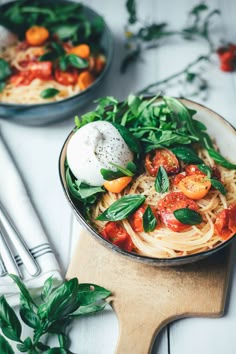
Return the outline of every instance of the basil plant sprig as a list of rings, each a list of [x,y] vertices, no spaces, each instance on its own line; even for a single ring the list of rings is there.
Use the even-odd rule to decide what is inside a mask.
[[[73,354],[69,349],[69,339],[66,330],[67,325],[76,317],[100,311],[107,305],[105,301],[111,294],[109,290],[93,284],[79,284],[76,277],[59,285],[55,285],[52,276],[45,281],[41,296],[41,301],[33,299],[29,291],[21,280],[15,275],[9,275],[20,290],[20,316],[22,321],[33,330],[33,335],[23,339],[22,330],[22,323],[12,307],[11,307],[3,294],[0,298],[0,321],[2,336],[0,333],[0,353],[9,354],[14,354],[15,352],[8,340],[16,342],[17,351],[31,354],[42,353],[49,354],[55,353],[60,354]],[[46,334],[53,334],[58,336],[59,345],[56,347],[50,347],[42,342],[42,337]]]

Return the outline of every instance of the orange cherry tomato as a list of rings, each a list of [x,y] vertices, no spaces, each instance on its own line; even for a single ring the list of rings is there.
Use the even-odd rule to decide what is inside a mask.
[[[84,71],[80,73],[78,79],[78,84],[81,90],[85,90],[87,88],[93,83],[95,79],[93,75],[88,71]]]
[[[95,63],[94,70],[96,74],[97,74],[101,73],[104,68],[106,63],[106,59],[105,56],[101,55],[100,55],[96,57],[95,58]]]
[[[134,245],[130,236],[120,223],[116,222],[108,222],[105,226],[101,233],[104,239],[110,241],[115,245],[119,247],[124,250],[131,252],[134,248]]]
[[[179,163],[175,155],[170,150],[166,149],[157,149],[147,154],[145,160],[145,166],[150,175],[155,177],[157,174],[160,166],[164,166],[163,167],[166,171],[168,175],[174,174],[179,172]]]
[[[69,50],[70,55],[71,54],[74,54],[84,59],[88,59],[90,55],[90,47],[86,44],[81,44],[79,45],[74,47]]]
[[[159,211],[161,216],[161,218],[166,227],[176,232],[180,232],[190,227],[190,226],[182,223],[178,220],[175,217],[173,212],[178,209],[187,208],[197,211],[198,209],[198,205],[192,200],[186,197],[183,193],[179,192],[172,192],[168,194],[164,197],[165,198],[160,199],[157,205]]]
[[[104,187],[109,191],[113,193],[119,193],[131,182],[132,178],[133,177],[125,176],[115,179],[116,180],[107,181],[104,183]]]
[[[172,184],[176,186],[177,186],[182,179],[186,177],[186,172],[182,172],[180,173],[179,173],[172,178]]]
[[[142,232],[144,231],[143,226],[143,215],[145,211],[148,206],[149,205],[144,204],[138,209],[129,217],[129,221],[133,230],[136,232]],[[155,209],[151,206],[152,211],[156,218],[157,220],[157,217]]]
[[[179,182],[178,187],[182,192],[184,195],[191,199],[198,200],[204,197],[208,192],[211,187],[211,182],[204,176],[200,174],[195,174],[197,175],[191,175],[184,178]]]
[[[55,71],[55,77],[56,81],[63,85],[67,86],[72,85],[76,83],[78,78],[78,73],[76,69],[72,68],[66,71],[63,71],[58,68]]]
[[[223,210],[217,214],[216,219],[214,226],[215,226],[215,231],[222,239],[226,240],[233,236],[236,232],[236,206],[235,204],[231,204],[228,209]]]
[[[26,39],[27,41],[30,45],[35,46],[42,45],[49,37],[49,31],[44,27],[36,26],[32,26],[34,27],[29,28],[26,33]]]

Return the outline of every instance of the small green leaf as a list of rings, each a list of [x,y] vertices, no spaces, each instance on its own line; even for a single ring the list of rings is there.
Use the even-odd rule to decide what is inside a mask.
[[[36,306],[36,305],[31,296],[28,290],[24,284],[20,279],[19,277],[13,274],[9,274],[9,275],[16,284],[20,290],[22,296],[29,305],[29,308],[31,304],[32,305]]]
[[[66,71],[68,66],[67,56],[65,55],[64,55],[60,57],[59,62],[59,66],[62,71]]]
[[[219,181],[215,179],[210,179],[210,181],[212,185],[215,189],[219,190],[222,195],[226,195],[226,190],[223,184]]]
[[[82,316],[98,312],[104,309],[107,304],[108,303],[104,303],[101,305],[92,305],[84,306],[80,306],[78,310],[72,314],[73,317]]]
[[[171,151],[181,160],[186,163],[191,164],[199,164],[203,163],[202,159],[199,158],[199,157],[194,150],[189,147],[181,146],[177,146],[179,147],[172,148]]]
[[[59,25],[55,27],[54,26],[54,31],[58,36],[61,40],[67,39],[74,36],[76,33],[80,25],[78,24],[68,23],[66,24],[67,23]]]
[[[110,291],[104,288],[94,284],[82,283],[83,284],[79,284],[79,289],[78,293],[77,298],[80,304],[80,306],[85,306],[93,304],[97,302],[105,299],[112,294],[111,293]]]
[[[9,65],[8,62],[1,58],[0,59],[0,82],[6,80],[11,74],[11,70]]]
[[[68,354],[67,350],[64,349],[59,347],[56,347],[49,349],[43,352],[45,354]]]
[[[137,154],[140,154],[141,150],[141,148],[139,140],[125,127],[117,123],[113,122],[112,123],[116,129],[117,129],[124,140],[130,149],[132,151]]]
[[[155,228],[157,224],[157,220],[150,206],[148,206],[145,211],[143,215],[143,227],[145,232],[152,232]]]
[[[30,337],[28,337],[22,342],[24,343],[18,344],[17,345],[17,349],[21,352],[30,352],[30,350],[32,347],[32,341]]]
[[[74,54],[68,54],[67,56],[67,60],[70,65],[78,69],[83,69],[87,68],[89,64],[88,61]]]
[[[124,176],[128,176],[131,177],[135,174],[127,168],[124,168],[114,163],[110,162],[110,163],[112,166],[117,168],[117,170],[121,172],[121,174],[122,172]]]
[[[44,285],[42,290],[41,297],[44,302],[46,302],[48,297],[49,297],[53,290],[54,285],[53,282],[53,276],[50,276],[44,283]]]
[[[211,158],[217,163],[226,168],[234,170],[236,169],[236,164],[232,163],[226,159],[218,152],[213,149],[209,149],[207,150]]]
[[[6,337],[14,341],[20,342],[21,333],[22,327],[21,329],[21,324],[13,309],[12,309],[8,303],[5,298],[5,296],[1,296],[0,299],[0,326],[3,333]]]
[[[46,99],[53,97],[59,93],[60,91],[54,88],[48,88],[46,89],[42,91],[41,90],[40,96],[41,98]]]
[[[49,51],[47,52],[38,58],[38,59],[40,62],[47,61],[53,61],[57,59],[58,57],[58,53],[55,51]]]
[[[138,207],[145,201],[146,197],[141,195],[137,195],[133,194],[135,195],[127,195],[122,197],[118,200],[116,201],[107,209],[101,214],[97,217],[97,220],[108,221],[115,221],[122,220],[126,218],[139,208]]]
[[[177,220],[184,224],[189,225],[196,225],[201,223],[202,222],[202,218],[200,214],[194,210],[187,208],[182,208],[174,211],[173,213]]]
[[[158,193],[164,193],[168,191],[169,189],[169,179],[165,169],[164,170],[163,166],[160,166],[158,170],[158,172],[155,181],[155,188]]]
[[[0,353],[5,354],[14,354],[14,352],[12,348],[6,339],[1,335],[0,336]]]
[[[126,3],[126,7],[129,15],[129,19],[128,20],[130,24],[134,24],[137,20],[136,9],[136,4],[135,0],[127,0]]]
[[[204,164],[201,164],[197,165],[197,166],[201,172],[202,171],[205,175],[206,174],[208,178],[211,178],[211,175],[212,171],[210,167]]]
[[[5,82],[0,82],[0,93],[3,92],[4,88],[5,88],[6,84]]]
[[[70,343],[69,337],[64,334],[58,334],[58,339],[60,347],[64,349],[69,349]]]
[[[39,324],[39,319],[36,313],[35,314],[33,310],[26,308],[28,307],[21,306],[20,311],[20,315],[23,321],[30,327],[36,329]]]
[[[101,174],[104,179],[110,181],[108,180],[113,180],[124,176],[124,174],[120,171],[114,171],[102,168],[100,171]]]

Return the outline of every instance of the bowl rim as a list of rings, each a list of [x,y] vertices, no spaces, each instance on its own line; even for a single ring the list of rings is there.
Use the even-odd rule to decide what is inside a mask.
[[[209,250],[203,251],[189,255],[169,258],[160,258],[143,255],[132,252],[126,251],[111,243],[100,235],[86,220],[75,205],[64,183],[62,173],[61,165],[64,151],[71,137],[74,133],[74,128],[66,138],[61,149],[58,162],[59,176],[62,187],[67,200],[79,221],[91,234],[94,237],[101,243],[105,246],[120,254],[133,259],[136,261],[140,261],[144,263],[157,265],[160,264],[166,265],[168,266],[186,263],[191,263],[200,259],[207,257],[221,250],[227,246],[232,242],[236,235],[235,233],[231,238],[226,241],[221,242],[219,245]],[[208,113],[212,114],[236,135],[236,128],[222,116],[213,110],[207,107],[202,104],[186,98],[176,98],[184,102],[188,102],[197,106],[199,106],[204,110],[208,111]],[[144,99],[149,99],[155,96],[145,96]],[[163,97],[160,96],[156,99],[160,99]]]
[[[51,105],[58,105],[67,102],[85,95],[89,92],[100,83],[107,73],[109,71],[114,53],[114,39],[110,28],[107,23],[101,15],[90,7],[86,5],[82,4],[83,8],[84,8],[93,15],[102,17],[104,22],[104,28],[103,32],[107,34],[108,42],[106,57],[106,65],[101,73],[96,79],[89,87],[74,95],[58,101],[30,104],[8,103],[0,102],[1,106],[14,109],[14,108],[27,109],[27,108],[48,107]],[[18,1],[16,0],[9,2],[0,5],[0,9],[7,6],[11,3],[15,3]],[[76,3],[76,0],[60,0],[63,2]]]

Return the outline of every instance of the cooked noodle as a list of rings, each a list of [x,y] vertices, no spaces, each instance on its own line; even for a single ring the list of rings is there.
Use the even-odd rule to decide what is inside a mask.
[[[228,192],[225,197],[217,190],[212,190],[203,198],[196,201],[198,205],[200,214],[202,215],[203,221],[200,225],[195,226],[191,226],[185,231],[179,232],[175,232],[169,229],[159,221],[158,227],[153,231],[149,233],[143,232],[135,232],[132,228],[128,219],[120,221],[130,236],[135,247],[135,252],[146,256],[162,258],[168,258],[188,255],[211,249],[223,242],[222,238],[217,235],[214,231],[214,224],[217,214],[221,211],[226,208],[232,203],[236,203],[236,171],[227,169],[221,166],[217,166],[221,174],[221,180]],[[108,192],[104,194],[98,202],[93,208],[91,212],[91,222],[100,233],[106,223],[95,218],[103,212],[118,199],[127,194],[141,194],[145,196],[147,204],[156,208],[159,200],[168,193],[162,194],[156,192],[154,186],[155,178],[145,173],[136,178],[122,193],[116,194]],[[206,150],[200,149],[199,155],[209,166],[214,167],[215,163],[209,156]],[[170,191],[178,191],[178,187],[170,185]]]

